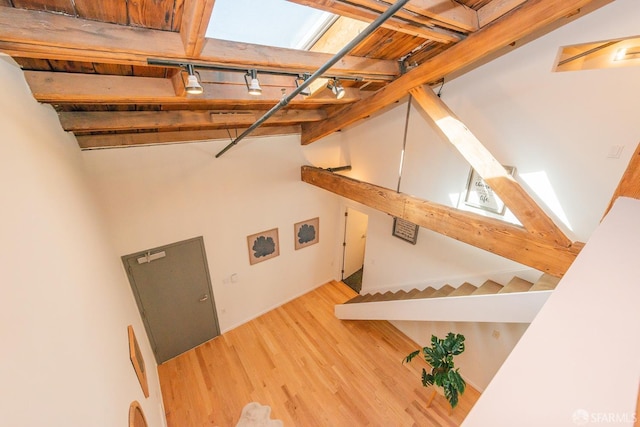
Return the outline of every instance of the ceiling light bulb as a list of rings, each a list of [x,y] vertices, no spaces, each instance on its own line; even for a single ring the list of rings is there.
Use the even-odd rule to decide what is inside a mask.
[[[338,79],[334,79],[332,83],[330,82],[328,86],[330,90],[331,90],[338,100],[343,98],[345,94],[345,90],[342,85]]]
[[[248,93],[251,95],[258,96],[262,94],[262,90],[260,86],[259,82],[257,78],[252,78],[250,83],[248,87]]]
[[[257,70],[253,69],[248,71],[244,76],[246,86],[249,94],[254,96],[258,96],[262,94],[262,89],[261,89],[257,75]],[[250,83],[249,81],[250,78]]]
[[[190,74],[192,75],[188,75],[187,82],[185,86],[186,92],[190,94],[202,94],[203,92],[203,88],[200,83],[199,83],[196,75]]]

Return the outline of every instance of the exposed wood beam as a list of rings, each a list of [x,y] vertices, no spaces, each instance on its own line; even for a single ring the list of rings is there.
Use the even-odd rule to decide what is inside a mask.
[[[559,246],[571,246],[571,241],[555,224],[552,220],[525,191],[522,187],[504,168],[462,122],[430,88],[420,86],[409,91],[413,97],[450,142],[480,175],[523,225],[527,231],[542,239],[551,239]]]
[[[210,130],[188,131],[164,132],[134,133],[119,134],[89,135],[77,136],[76,138],[81,149],[85,150],[109,148],[118,148],[134,146],[151,145],[197,142],[211,140],[229,140],[246,130],[246,128],[240,128],[229,130]],[[255,130],[250,137],[282,135],[300,134],[300,126],[265,126]]]
[[[38,101],[48,103],[126,104],[181,104],[188,103],[214,105],[221,105],[229,103],[259,105],[271,107],[279,102],[282,96],[281,87],[263,87],[263,95],[259,97],[249,95],[244,85],[203,83],[204,93],[200,95],[177,96],[173,79],[72,73],[61,73],[41,71],[25,71],[24,74],[34,96]],[[328,90],[324,89],[310,97],[297,96],[291,105],[336,104],[354,102],[360,99],[360,89],[345,86],[345,96],[339,100]],[[285,89],[293,92],[294,86]]]
[[[325,53],[273,47],[214,39],[207,39],[200,59],[216,64],[239,65],[272,70],[303,71],[314,72],[329,61],[335,55]],[[347,55],[331,68],[331,73],[353,75],[371,78],[379,77],[383,78],[396,76],[400,74],[400,69],[397,61],[387,60],[381,60]]]
[[[640,144],[639,144],[631,158],[627,167],[621,179],[603,216],[607,214],[612,207],[615,201],[620,197],[628,197],[638,199],[640,199]]]
[[[443,43],[457,42],[463,38],[460,34],[445,29],[434,27],[435,22],[431,19],[423,18],[413,15],[401,10],[381,25],[381,27],[407,34]],[[288,0],[288,1],[326,11],[338,15],[345,16],[350,18],[367,22],[372,22],[382,13],[389,7],[382,3],[375,2],[364,7],[353,2],[345,2],[338,0],[324,0],[320,2],[312,0]]]
[[[559,277],[563,275],[574,260],[583,245],[578,242],[568,247],[556,245],[546,239],[542,239],[532,235],[522,228],[502,221],[423,200],[392,190],[339,175],[312,166],[302,166],[301,175],[303,181],[396,217],[401,218],[444,235]]]
[[[462,41],[457,43],[440,54],[426,61],[390,83],[365,100],[336,111],[329,119],[320,123],[303,125],[302,144],[309,144],[340,129],[368,116],[405,96],[412,88],[437,81],[450,74],[470,65],[516,41],[539,31],[558,20],[563,18],[595,0],[529,0],[525,4],[506,15],[492,24],[477,31]]]
[[[527,0],[492,0],[492,1],[478,10],[478,17],[479,25],[481,28],[487,25],[524,3]]]
[[[183,6],[183,13],[180,30],[180,35],[184,45],[185,51],[185,56],[190,57],[198,57],[200,54],[204,45],[205,34],[210,20],[214,5],[215,0],[185,0]]]
[[[102,112],[60,112],[59,116],[62,127],[67,131],[82,132],[129,130],[134,129],[173,129],[195,127],[218,127],[231,128],[250,125],[263,115],[265,111],[224,111],[192,110],[181,110],[179,111],[124,111]],[[309,121],[318,121],[326,118],[326,113],[321,110],[296,110],[286,109],[276,113],[265,123],[283,125]]]
[[[314,71],[327,62],[333,55],[322,53],[279,48],[211,39],[206,39],[201,55],[197,58],[186,57],[180,34],[172,32],[154,30],[80,19],[57,14],[6,7],[0,7],[0,50],[12,56],[88,62],[100,62],[133,65],[146,65],[149,58],[188,62],[195,60],[212,65],[245,67],[292,71]],[[400,73],[397,61],[381,60],[350,56],[346,56],[331,69],[337,74],[393,77]]]
[[[470,32],[476,31],[479,27],[478,22],[478,17],[476,11],[455,1],[447,0],[413,0],[405,6],[406,9],[415,13],[428,17],[445,24],[452,28]],[[388,3],[392,2],[389,0],[383,0]]]

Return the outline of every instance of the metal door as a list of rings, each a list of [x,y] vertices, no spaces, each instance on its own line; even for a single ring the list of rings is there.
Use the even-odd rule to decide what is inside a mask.
[[[140,252],[122,257],[144,324],[158,364],[162,363],[219,335],[219,328],[202,236],[188,240]]]

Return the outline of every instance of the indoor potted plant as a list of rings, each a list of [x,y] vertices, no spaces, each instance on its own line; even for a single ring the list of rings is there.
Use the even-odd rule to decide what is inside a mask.
[[[411,362],[412,359],[422,352],[425,360],[432,367],[429,374],[426,369],[422,369],[422,385],[426,387],[434,385],[443,389],[445,398],[449,401],[452,409],[458,404],[458,398],[464,391],[466,386],[465,382],[458,372],[460,368],[455,368],[454,363],[454,357],[462,353],[465,349],[465,337],[461,334],[454,334],[450,331],[445,338],[441,339],[432,334],[431,345],[415,351],[406,356],[402,363]],[[435,389],[434,393],[427,404],[428,407],[435,396]]]

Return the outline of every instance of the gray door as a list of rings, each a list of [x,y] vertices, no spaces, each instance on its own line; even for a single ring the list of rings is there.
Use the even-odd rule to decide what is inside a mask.
[[[196,238],[140,252],[122,257],[142,318],[158,364],[162,363],[219,335],[219,328],[211,286],[202,236]]]

